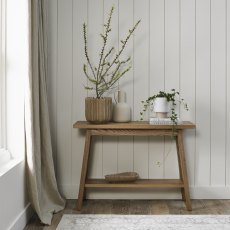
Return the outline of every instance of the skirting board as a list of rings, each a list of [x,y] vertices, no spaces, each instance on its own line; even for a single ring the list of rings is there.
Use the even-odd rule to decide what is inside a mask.
[[[87,195],[87,199],[181,199],[181,194],[179,189],[145,189],[147,190],[142,189],[134,190],[135,189],[124,190],[100,189],[102,190],[96,189],[98,190],[88,190]],[[190,187],[190,193],[191,199],[230,199],[230,186],[225,187],[217,186],[213,187]],[[79,187],[79,185],[69,185],[58,185],[61,191],[65,198],[70,199],[77,199]]]
[[[25,208],[18,216],[8,229],[9,230],[15,230],[24,229],[24,228],[27,224],[28,222],[34,214],[34,212],[32,208],[30,202]]]

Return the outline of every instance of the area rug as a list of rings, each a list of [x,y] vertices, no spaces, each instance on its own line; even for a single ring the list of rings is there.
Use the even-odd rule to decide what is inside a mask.
[[[230,230],[230,215],[74,215],[69,214],[63,216],[56,230]]]

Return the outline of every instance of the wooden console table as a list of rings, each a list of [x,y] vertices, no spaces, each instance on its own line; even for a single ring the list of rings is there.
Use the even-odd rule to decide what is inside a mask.
[[[195,128],[195,124],[185,121],[181,124],[174,126],[174,132],[172,132],[172,125],[151,125],[147,122],[140,122],[118,123],[96,124],[92,124],[85,121],[78,121],[72,126],[75,128],[86,129],[85,142],[84,152],[82,166],[80,185],[77,203],[77,210],[81,211],[84,195],[85,197],[85,190],[89,188],[131,188],[135,189],[142,188],[181,188],[182,198],[185,202],[187,210],[192,210],[189,192],[189,189],[187,173],[184,150],[183,141],[183,130],[187,129],[191,129]],[[176,136],[176,140],[178,160],[180,179],[140,179],[134,182],[124,183],[108,183],[103,179],[87,179],[88,165],[90,150],[92,136],[171,136],[172,134]]]

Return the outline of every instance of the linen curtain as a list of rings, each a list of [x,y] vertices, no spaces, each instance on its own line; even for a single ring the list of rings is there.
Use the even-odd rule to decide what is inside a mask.
[[[25,128],[26,146],[27,172],[28,188],[30,200],[33,207],[37,213],[42,223],[50,225],[53,214],[63,209],[65,205],[65,200],[63,199],[58,191],[54,168],[51,141],[49,119],[46,84],[47,72],[47,16],[46,12],[47,8],[47,0],[28,0],[29,10],[29,74],[26,81],[25,94]]]

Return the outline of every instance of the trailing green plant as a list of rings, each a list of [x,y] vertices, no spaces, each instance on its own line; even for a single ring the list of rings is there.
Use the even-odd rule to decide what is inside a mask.
[[[178,104],[176,103],[183,104],[184,109],[188,111],[188,106],[184,99],[179,97],[180,95],[180,93],[174,89],[171,89],[171,92],[159,91],[158,93],[151,96],[146,99],[148,100],[142,101],[141,101],[143,105],[143,108],[141,112],[140,111],[141,119],[142,121],[143,119],[143,117],[148,108],[154,104],[154,100],[157,98],[166,98],[169,103],[171,102],[171,108],[170,106],[171,112],[171,114],[169,118],[170,118],[174,126],[175,125],[176,125],[178,120],[178,116],[176,112],[175,111],[175,106]]]
[[[120,41],[121,43],[121,47],[118,52],[114,55],[115,48],[112,46],[111,48],[107,49],[107,43],[109,35],[112,29],[111,26],[112,15],[115,7],[112,7],[108,16],[108,20],[104,26],[104,32],[100,34],[103,41],[101,51],[99,57],[99,62],[97,66],[93,66],[90,60],[88,52],[87,28],[85,23],[83,24],[84,44],[85,57],[88,63],[83,65],[83,70],[88,80],[93,86],[85,86],[85,89],[90,90],[95,90],[96,98],[101,98],[105,92],[115,87],[115,83],[129,71],[131,67],[130,63],[131,59],[130,57],[124,60],[120,61],[120,57],[124,50],[126,46],[128,41],[141,21],[139,19],[132,29],[129,29],[128,34],[125,39]],[[87,69],[87,65],[90,67]],[[125,66],[128,64],[128,67]],[[108,50],[107,52],[104,50]]]

